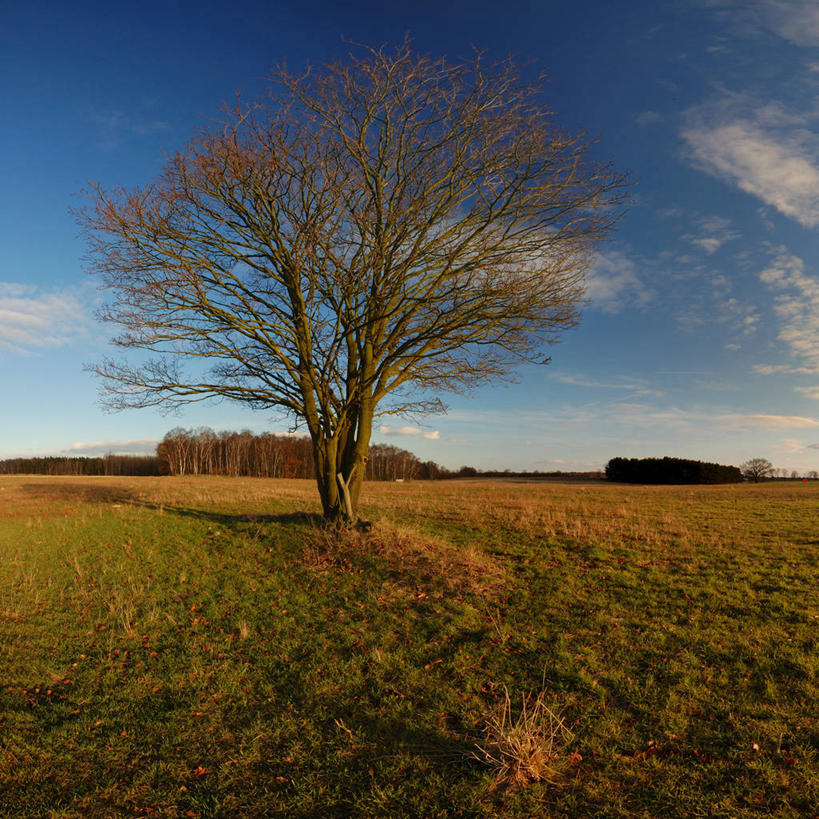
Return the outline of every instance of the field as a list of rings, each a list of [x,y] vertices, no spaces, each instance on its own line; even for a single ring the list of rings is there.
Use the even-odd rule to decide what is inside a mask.
[[[463,481],[365,486],[364,504],[373,532],[334,540],[318,527],[315,489],[309,482],[209,478],[0,478],[0,817],[184,816],[218,817],[819,816],[819,651],[819,483],[712,487],[643,487]],[[530,735],[544,724],[556,735],[552,753],[520,769],[492,764],[525,704]],[[509,692],[506,726],[498,725]]]

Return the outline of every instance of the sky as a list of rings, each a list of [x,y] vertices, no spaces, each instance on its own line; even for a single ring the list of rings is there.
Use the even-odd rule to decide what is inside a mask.
[[[94,319],[105,294],[85,268],[86,242],[70,212],[89,183],[130,188],[151,182],[172,154],[217,116],[224,102],[263,94],[271,67],[316,65],[348,54],[351,43],[396,44],[409,34],[417,51],[458,60],[479,48],[499,58],[511,53],[529,71],[546,71],[543,100],[560,126],[595,137],[595,155],[630,175],[632,206],[589,269],[583,320],[552,347],[549,366],[521,366],[514,382],[491,385],[464,395],[444,396],[449,412],[421,420],[384,419],[372,440],[402,447],[446,466],[570,471],[602,468],[610,457],[676,456],[735,464],[760,456],[787,470],[819,470],[819,4],[813,0],[497,0],[431,0],[376,2],[143,1],[128,4],[32,1],[4,5],[0,21],[0,336],[0,457],[149,451],[173,426],[287,431],[286,419],[233,404],[198,405],[170,416],[151,409],[106,413],[86,367],[106,355],[113,328]]]

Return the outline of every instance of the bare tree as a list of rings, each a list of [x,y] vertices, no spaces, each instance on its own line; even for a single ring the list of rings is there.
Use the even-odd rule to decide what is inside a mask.
[[[608,165],[593,161],[588,140],[559,130],[542,104],[538,85],[524,82],[510,61],[487,65],[482,57],[459,63],[416,55],[406,43],[392,51],[364,48],[345,59],[299,76],[277,70],[269,97],[251,106],[236,102],[221,125],[199,135],[170,160],[158,180],[142,189],[108,191],[93,185],[88,206],[78,214],[90,238],[91,266],[112,296],[101,317],[121,327],[115,345],[153,353],[136,364],[109,359],[91,368],[102,378],[104,399],[113,408],[179,405],[212,397],[235,400],[257,408],[282,410],[310,432],[323,511],[327,519],[355,519],[374,418],[381,414],[413,414],[443,409],[439,392],[463,389],[508,376],[514,362],[544,360],[544,346],[576,322],[591,252],[620,216],[625,180]]]
[[[767,479],[773,476],[774,472],[773,464],[769,460],[762,458],[753,458],[743,463],[740,467],[741,472],[746,479],[755,482]]]

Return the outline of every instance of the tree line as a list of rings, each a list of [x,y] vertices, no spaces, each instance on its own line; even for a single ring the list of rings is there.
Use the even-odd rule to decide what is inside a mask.
[[[187,429],[178,427],[168,432],[158,445],[155,455],[56,456],[0,459],[0,474],[12,475],[19,474],[81,476],[224,475],[233,476],[316,479],[312,443],[308,437],[270,433],[254,434],[248,430],[215,432],[210,428]],[[373,481],[404,481],[471,476],[478,473],[472,467],[463,467],[457,471],[451,471],[433,461],[422,461],[411,452],[389,444],[376,444],[371,447],[366,467],[366,479]]]
[[[215,432],[208,427],[186,429],[179,426],[168,432],[159,444],[155,455],[56,456],[0,459],[0,475],[35,474],[44,475],[89,476],[225,475],[233,476],[315,479],[312,442],[307,436],[229,431]],[[603,472],[480,470],[467,465],[451,470],[430,460],[423,461],[410,451],[388,444],[374,444],[370,448],[365,477],[368,481],[440,480],[466,478],[512,478],[534,480],[608,480],[617,482],[655,484],[727,483],[745,480],[818,480],[819,472],[812,470],[805,473],[774,468],[767,459],[752,459],[736,467],[678,458],[612,458]]]
[[[168,432],[157,448],[158,474],[181,475],[195,475],[216,474],[234,476],[316,479],[312,441],[306,436],[227,431],[216,433],[211,428],[186,429],[178,427]],[[431,480],[455,477],[471,477],[479,474],[474,468],[465,466],[454,472],[430,460],[423,461],[410,451],[388,444],[375,444],[370,447],[366,464],[365,479],[372,481],[396,481]]]
[[[159,474],[159,459],[154,455],[117,455],[109,454],[101,457],[78,456],[64,457],[59,456],[47,457],[15,458],[0,460],[0,474],[23,474],[93,476],[150,476]]]

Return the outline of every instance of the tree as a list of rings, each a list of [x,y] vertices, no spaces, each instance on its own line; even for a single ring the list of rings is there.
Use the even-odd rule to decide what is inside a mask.
[[[753,458],[743,463],[740,468],[744,477],[748,480],[752,480],[756,482],[770,478],[774,472],[774,468],[772,464],[769,460],[762,458]]]
[[[277,70],[268,96],[251,106],[238,101],[219,126],[201,133],[171,159],[155,183],[130,191],[92,186],[79,217],[90,240],[90,266],[111,296],[100,317],[122,328],[113,344],[150,353],[134,362],[108,359],[90,368],[101,378],[103,398],[111,408],[175,406],[212,397],[285,412],[309,430],[324,515],[331,519],[355,519],[374,418],[385,413],[411,415],[444,409],[439,392],[464,389],[507,376],[516,361],[544,361],[543,348],[576,322],[591,252],[620,216],[625,178],[592,158],[586,137],[561,132],[541,103],[538,84],[526,83],[510,61],[488,65],[481,55],[460,64],[414,54],[407,42],[392,51],[369,49],[300,76]]]

